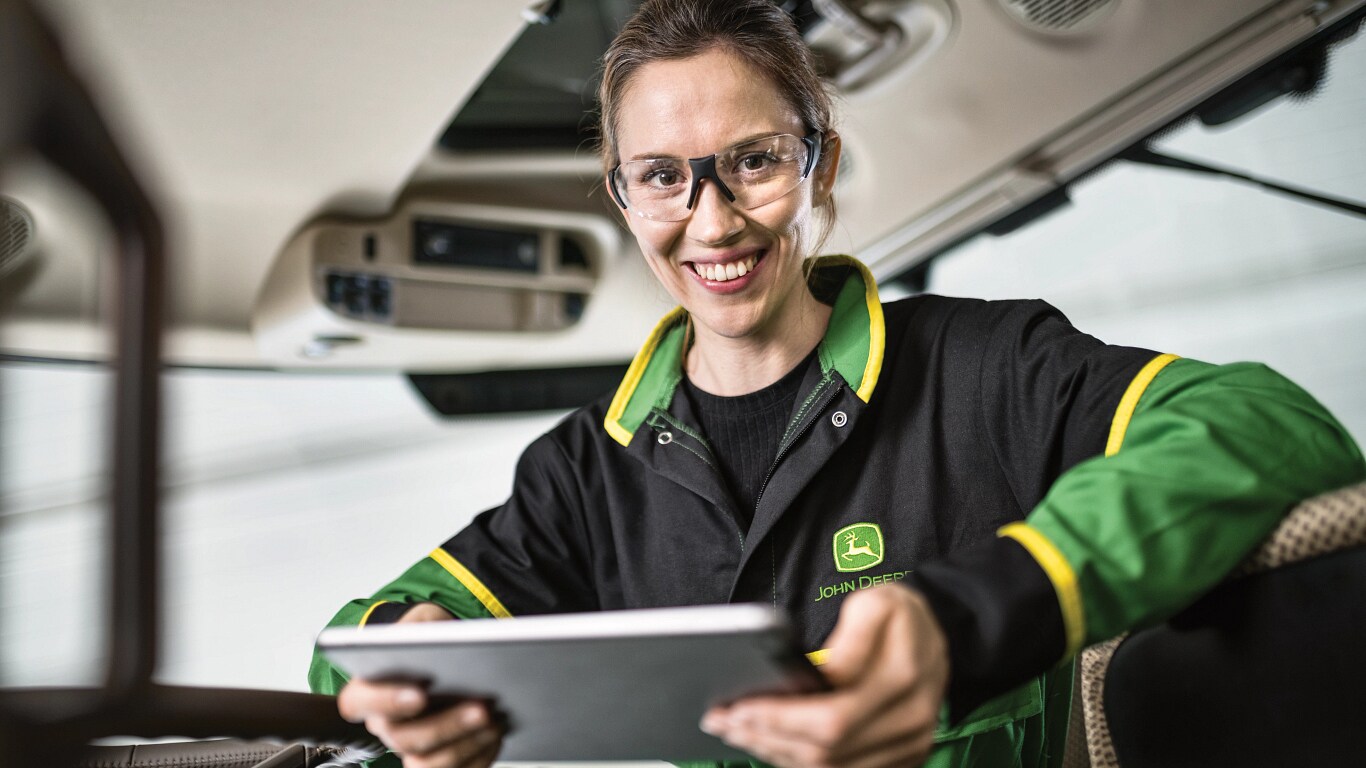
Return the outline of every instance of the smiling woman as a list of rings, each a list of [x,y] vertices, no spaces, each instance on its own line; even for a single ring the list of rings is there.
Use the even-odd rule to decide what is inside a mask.
[[[832,100],[815,72],[811,53],[783,11],[765,4],[692,5],[670,8],[648,3],[623,28],[606,53],[599,95],[602,111],[602,155],[608,185],[656,278],[689,314],[696,341],[685,363],[688,377],[704,391],[718,395],[748,394],[775,382],[806,356],[823,334],[829,310],[804,289],[807,259],[817,251],[834,222],[833,186],[839,159],[839,137],[833,130]],[[813,237],[814,212],[823,213],[823,230]]]
[[[1148,350],[1107,345],[1074,329],[1058,311],[1040,301],[981,301],[919,296],[883,305],[870,270],[851,257],[816,255],[834,217],[833,187],[841,149],[826,94],[793,22],[769,0],[647,0],[606,52],[601,90],[604,183],[657,280],[680,305],[657,324],[615,392],[572,414],[525,450],[508,501],[488,511],[374,595],[345,605],[332,626],[758,601],[788,612],[804,650],[823,665],[831,692],[786,698],[754,697],[706,712],[700,727],[753,756],[785,767],[967,764],[1055,765],[1061,762],[1071,688],[1071,659],[1082,646],[1173,614],[1224,576],[1298,500],[1366,476],[1360,452],[1340,425],[1302,390],[1261,365],[1214,366]],[[314,689],[338,693],[342,714],[363,721],[410,765],[488,766],[504,737],[481,701],[431,709],[420,685],[348,679],[318,655],[309,674]],[[679,761],[712,755],[654,755]]]

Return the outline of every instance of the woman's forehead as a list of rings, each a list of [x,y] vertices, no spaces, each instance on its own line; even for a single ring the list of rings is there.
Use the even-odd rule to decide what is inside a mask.
[[[718,49],[685,59],[653,62],[644,65],[636,72],[622,97],[617,116],[617,147],[621,161],[659,156],[694,157],[707,155],[746,139],[777,133],[803,133],[800,118],[775,84],[744,60]]]

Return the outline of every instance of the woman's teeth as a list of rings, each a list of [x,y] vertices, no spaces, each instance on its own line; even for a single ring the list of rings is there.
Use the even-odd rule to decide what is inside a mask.
[[[692,266],[699,276],[711,281],[722,282],[736,279],[745,275],[754,269],[758,259],[756,254],[739,261],[725,264],[703,264],[694,262]]]

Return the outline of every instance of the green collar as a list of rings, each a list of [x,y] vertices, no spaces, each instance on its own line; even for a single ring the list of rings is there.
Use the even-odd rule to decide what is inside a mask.
[[[866,266],[850,256],[824,256],[817,259],[815,270],[844,264],[853,267],[836,298],[826,334],[819,347],[819,356],[824,373],[835,372],[844,379],[862,401],[868,402],[877,383],[882,364],[885,342],[885,325],[876,283]],[[633,434],[654,408],[667,409],[682,375],[682,365],[688,314],[679,306],[660,320],[632,362],[608,409],[604,423],[607,432],[623,446],[629,445]]]

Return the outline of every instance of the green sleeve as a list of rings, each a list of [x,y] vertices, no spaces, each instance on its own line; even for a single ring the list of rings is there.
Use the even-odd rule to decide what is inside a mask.
[[[1346,430],[1305,391],[1265,366],[1247,363],[1219,366],[1179,358],[1161,370],[1141,394],[1126,426],[1118,413],[1107,454],[1080,463],[1062,476],[1028,518],[1028,526],[1044,537],[1038,552],[1024,540],[1057,588],[1068,638],[1068,656],[1080,648],[1137,627],[1156,623],[1185,606],[1225,577],[1300,500],[1362,480],[1366,473],[1361,453]]]
[[[492,618],[495,612],[506,616],[506,610],[475,581],[474,589],[485,595],[493,610],[461,581],[472,577],[442,549],[438,549],[369,598],[348,602],[332,619],[326,627],[361,626],[375,622],[375,617],[385,610],[386,606],[399,606],[400,610],[390,614],[394,620],[401,614],[401,607],[422,602],[430,602],[439,605],[460,619]],[[335,695],[346,683],[347,677],[338,669],[315,647],[308,675],[310,689],[317,693]]]

